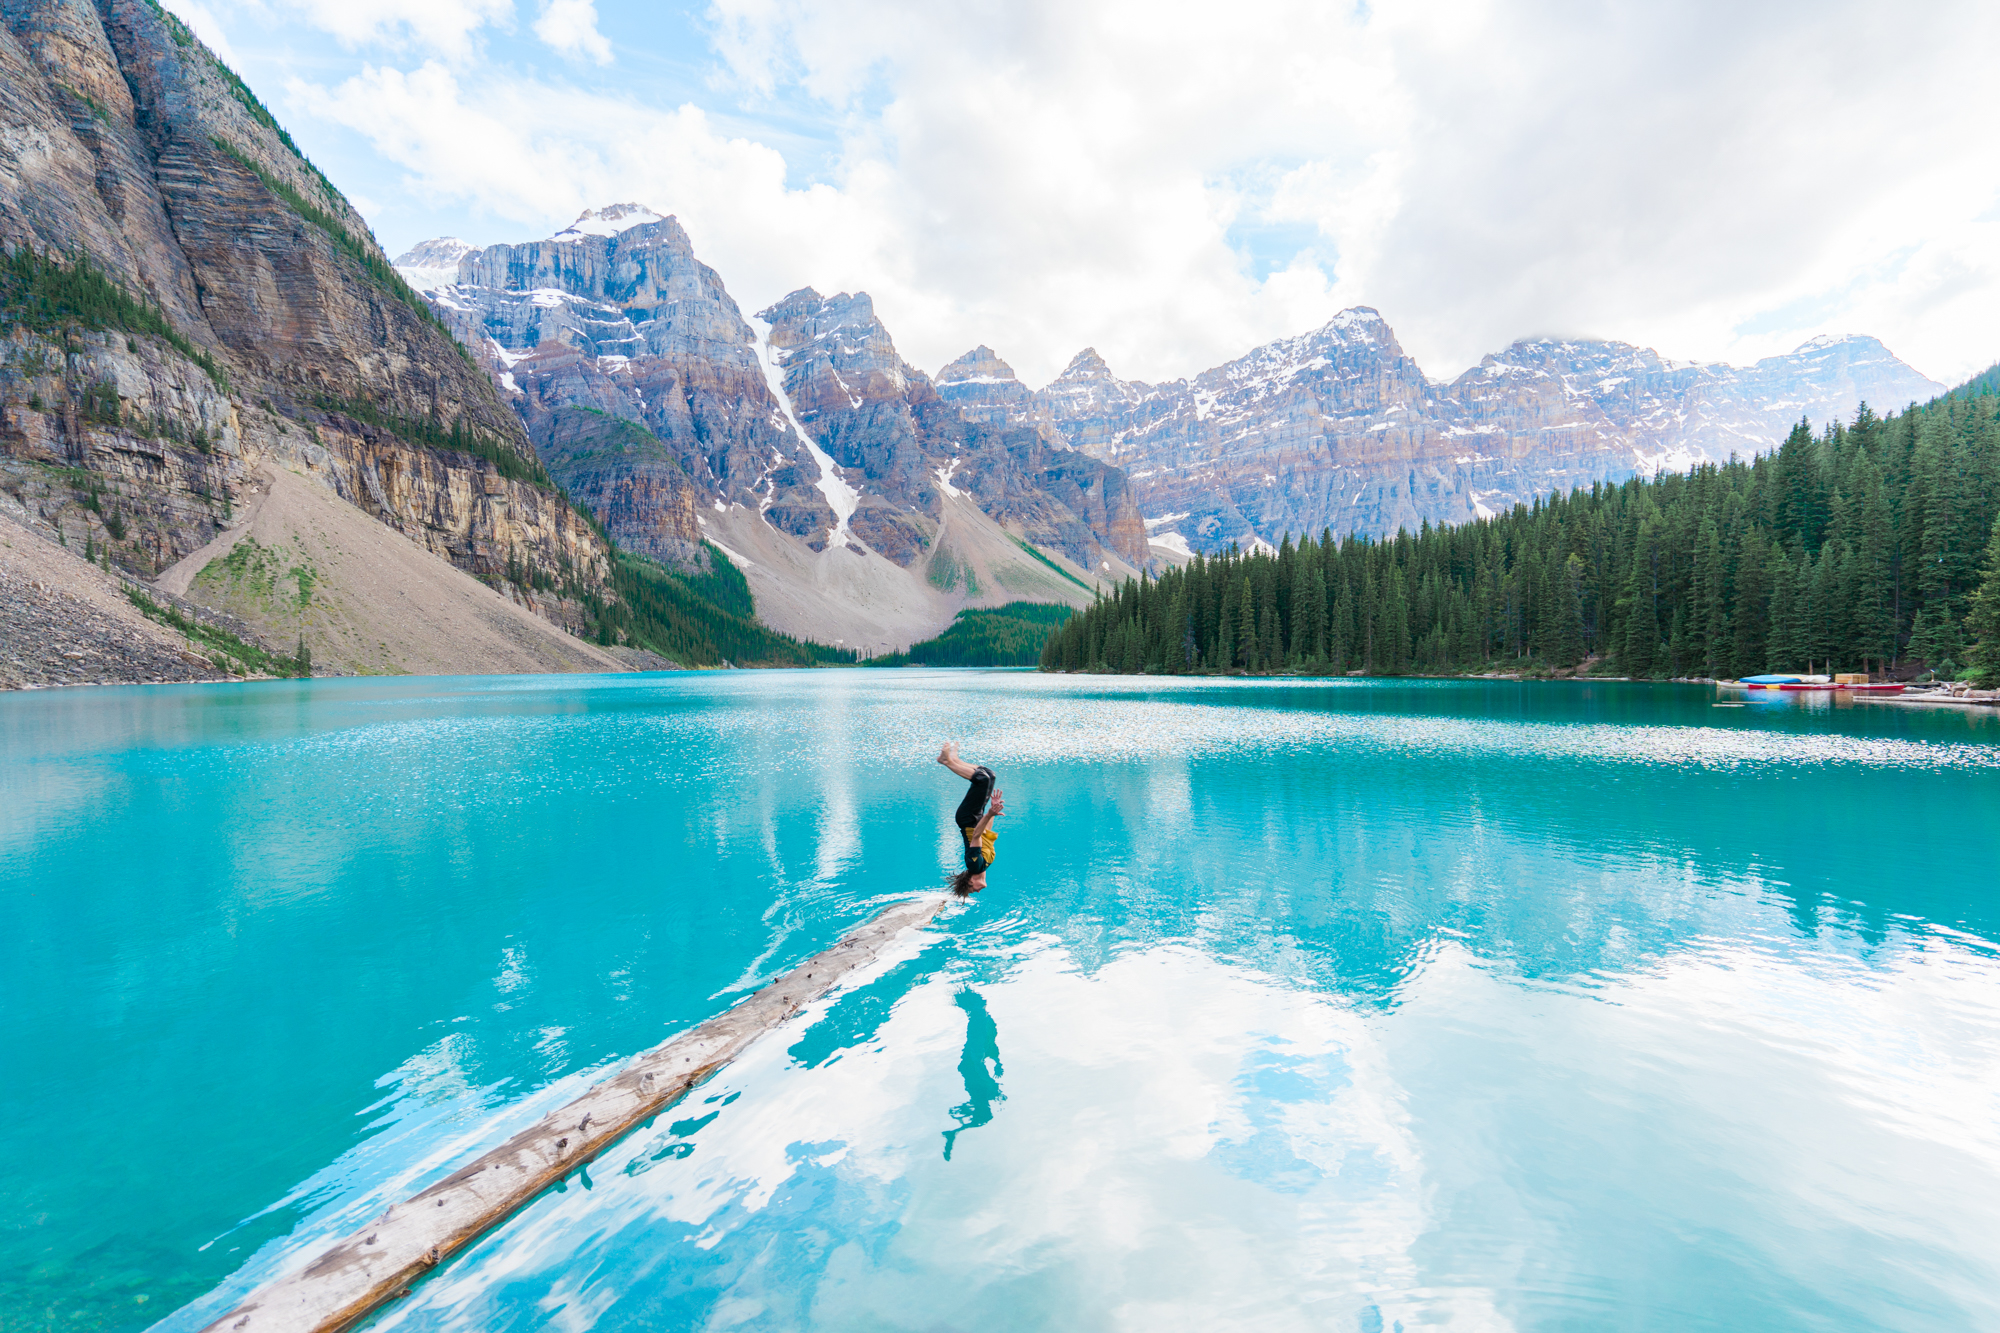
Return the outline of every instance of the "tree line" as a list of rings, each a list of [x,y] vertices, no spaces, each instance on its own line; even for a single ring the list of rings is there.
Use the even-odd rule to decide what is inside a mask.
[[[2000,676],[2000,377],[1992,370],[1958,391],[1884,419],[1863,403],[1852,420],[1817,433],[1803,420],[1773,454],[1548,496],[1487,519],[1377,539],[1332,534],[1217,554],[1126,585],[1070,619],[1046,644],[1040,664],[1047,671],[1433,674],[1578,668],[1637,677],[1730,677],[1816,668]]]
[[[647,649],[684,665],[711,666],[727,662],[735,665],[780,666],[853,665],[859,658],[855,651],[798,639],[771,629],[756,619],[751,594],[743,574],[711,544],[709,573],[677,571],[613,546],[609,599],[579,584],[572,591],[582,603],[592,638],[601,645],[627,645]]]
[[[961,610],[943,634],[913,644],[901,652],[869,658],[864,665],[875,667],[918,665],[945,667],[1029,667],[1038,664],[1046,641],[1073,612],[1068,605],[1015,601],[998,607]]]

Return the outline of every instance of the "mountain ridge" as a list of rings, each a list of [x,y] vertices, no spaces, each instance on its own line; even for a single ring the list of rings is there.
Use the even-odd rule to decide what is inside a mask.
[[[1354,306],[1307,333],[1273,341],[1192,377],[1156,384],[1119,379],[1092,348],[1080,353],[1056,379],[1025,396],[970,381],[958,394],[976,411],[1050,432],[1065,443],[1128,468],[1160,552],[1254,544],[1327,529],[1385,537],[1400,528],[1468,521],[1550,492],[1774,449],[1799,417],[1845,418],[1864,400],[1891,404],[1927,398],[1942,390],[1866,335],[1822,336],[1748,367],[1664,358],[1650,348],[1601,340],[1524,338],[1447,381],[1431,380],[1403,350],[1378,310]]]
[[[1082,350],[1050,383],[1031,389],[994,349],[981,344],[928,376],[901,361],[865,294],[824,297],[808,287],[779,299],[765,316],[817,301],[810,320],[838,333],[822,358],[847,368],[798,382],[808,433],[848,439],[891,398],[919,417],[939,400],[976,426],[1033,431],[1049,451],[1073,450],[1121,469],[1142,519],[1143,542],[1126,542],[1118,556],[1135,565],[1327,529],[1386,536],[1401,528],[1475,520],[1546,493],[1774,449],[1798,417],[1843,418],[1863,401],[1894,405],[1943,392],[1867,335],[1817,335],[1792,351],[1744,365],[1667,358],[1651,348],[1603,339],[1523,337],[1449,379],[1431,379],[1403,349],[1381,311],[1361,305],[1341,311],[1317,328],[1261,345],[1195,375],[1157,383],[1120,379],[1093,347]],[[873,504],[857,517],[897,559],[910,559],[926,541],[922,482],[911,475],[902,506]],[[629,203],[583,214],[579,225],[616,214],[619,229],[663,215]],[[1108,517],[1096,524],[1096,539],[1118,548]],[[858,454],[837,465],[868,470]]]
[[[942,401],[930,378],[902,360],[866,293],[794,292],[748,319],[674,217],[634,203],[587,211],[549,239],[464,250],[449,281],[430,281],[423,294],[508,398],[553,476],[596,515],[619,545],[680,568],[699,569],[713,544],[746,570],[764,618],[782,631],[875,650],[896,649],[943,629],[962,606],[1029,596],[1072,603],[1089,596],[1092,570],[1113,578],[1137,571],[1147,558],[1139,514],[1119,470],[1027,431],[968,422]],[[1022,558],[1016,538],[1067,557],[1060,578]],[[443,237],[401,255],[415,280],[449,246]]]

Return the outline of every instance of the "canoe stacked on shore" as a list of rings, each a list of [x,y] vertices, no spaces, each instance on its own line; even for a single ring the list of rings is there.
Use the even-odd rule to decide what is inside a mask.
[[[1906,688],[1902,683],[1871,683],[1864,677],[1841,677],[1781,675],[1761,675],[1743,678],[1735,683],[1748,690],[1822,691],[1873,694],[1901,694]]]

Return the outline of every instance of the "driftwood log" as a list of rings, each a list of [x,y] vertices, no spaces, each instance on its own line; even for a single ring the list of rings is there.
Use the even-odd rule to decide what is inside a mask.
[[[833,946],[772,981],[728,1011],[642,1054],[565,1106],[439,1182],[390,1208],[364,1228],[328,1246],[310,1261],[257,1289],[238,1306],[207,1327],[209,1333],[335,1333],[408,1291],[414,1282],[685,1094],[739,1055],[749,1044],[831,990],[848,973],[871,962],[903,931],[929,922],[952,899],[936,895],[891,906]]]

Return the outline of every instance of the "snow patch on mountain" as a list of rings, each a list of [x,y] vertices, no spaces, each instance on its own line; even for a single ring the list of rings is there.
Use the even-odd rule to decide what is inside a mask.
[[[799,420],[785,387],[781,360],[783,353],[770,344],[771,325],[761,317],[753,317],[751,322],[757,338],[758,360],[770,389],[787,421],[808,450],[819,470],[817,486],[836,516],[836,526],[827,550],[848,544],[851,519],[859,504],[860,494],[839,473],[833,459],[820,446]]]
[[[460,260],[480,248],[455,237],[440,237],[420,242],[391,262],[398,272],[417,292],[432,292],[457,282]]]
[[[666,216],[638,203],[613,204],[601,210],[585,210],[567,227],[548,238],[557,242],[566,242],[594,236],[605,237],[617,235],[633,227],[667,220]]]

